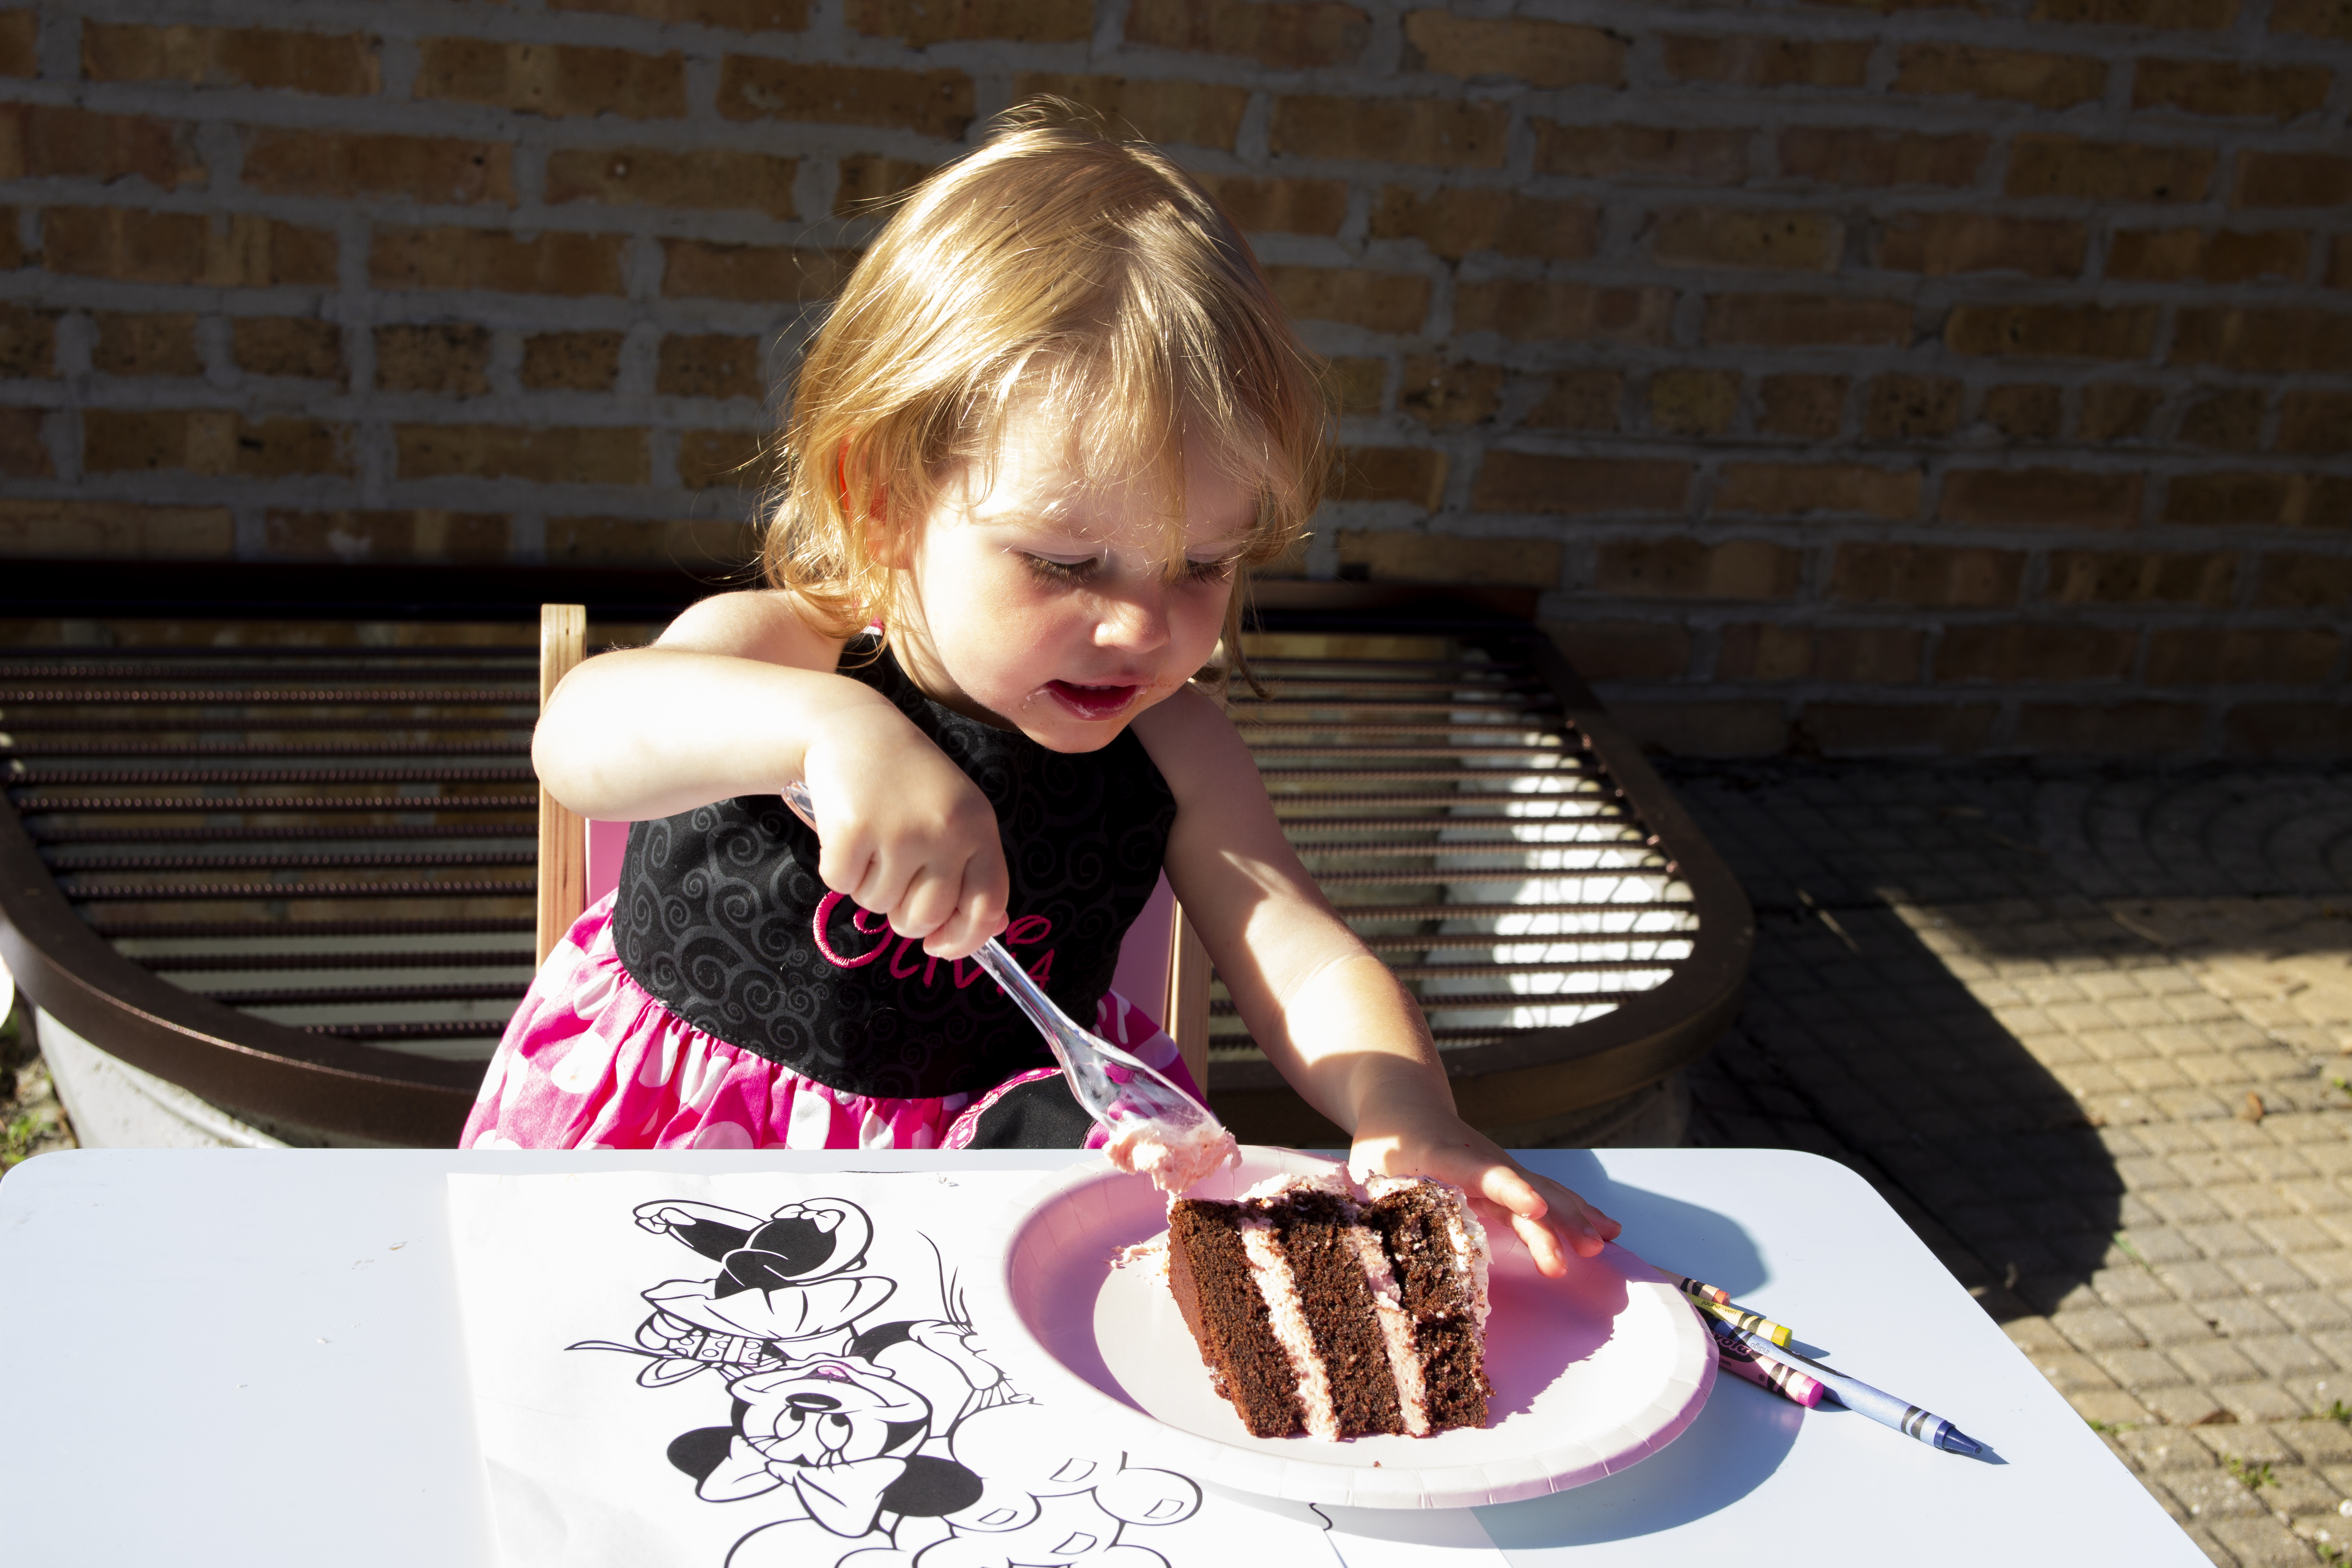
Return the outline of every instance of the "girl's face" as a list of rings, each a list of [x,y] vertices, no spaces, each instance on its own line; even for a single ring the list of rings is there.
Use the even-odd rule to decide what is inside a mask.
[[[892,626],[894,645],[908,674],[934,699],[971,717],[1012,728],[1055,752],[1087,752],[1107,744],[1142,711],[1175,692],[1206,662],[1221,633],[1234,579],[1234,558],[1256,518],[1255,492],[1191,452],[1185,467],[1184,541],[1180,554],[1171,547],[1164,488],[1150,478],[1107,489],[1085,483],[1055,424],[1030,416],[1011,423],[991,473],[975,468],[950,479],[903,547],[899,565],[910,577],[917,624]]]

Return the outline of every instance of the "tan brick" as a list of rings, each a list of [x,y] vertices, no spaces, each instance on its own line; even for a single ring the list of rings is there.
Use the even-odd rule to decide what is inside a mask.
[[[1687,701],[1645,702],[1622,701],[1611,704],[1611,717],[1642,746],[1675,755],[1715,758],[1774,755],[1787,749],[1789,729],[1779,701]]]
[[[2352,450],[2352,393],[2305,391],[2288,391],[2282,398],[2277,448],[2282,452],[2315,455],[2335,455]]]
[[[1894,91],[1908,94],[1971,96],[2028,103],[2044,109],[2061,109],[2098,100],[2104,90],[2106,67],[2095,58],[1942,43],[1926,43],[1904,47],[1898,54]]]
[[[845,16],[852,29],[866,36],[900,39],[913,48],[926,48],[937,43],[995,38],[1024,43],[1075,42],[1090,37],[1093,8],[1087,0],[849,0]]]
[[[2133,527],[2139,513],[2143,480],[2136,474],[2089,473],[2038,467],[2021,469],[1970,468],[1950,470],[1945,477],[1939,512],[1942,521],[1999,526],[2066,526],[2109,529]]]
[[[1370,17],[1358,6],[1327,0],[1132,0],[1126,22],[1126,39],[1131,44],[1244,58],[1277,70],[1343,65],[1357,60],[1370,34]],[[1076,26],[1069,37],[1082,40],[1091,34],[1092,6],[1084,0],[1065,0]]]
[[[475,323],[443,323],[383,325],[373,330],[377,385],[384,390],[467,396],[485,395],[489,389],[487,373],[491,349],[489,330]]]
[[[735,487],[756,488],[766,480],[769,458],[759,435],[748,430],[687,431],[680,436],[677,463],[681,482],[688,489],[698,489]]]
[[[1545,201],[1498,190],[1441,190],[1423,195],[1403,186],[1385,186],[1370,216],[1370,237],[1381,239],[1419,238],[1439,256],[1456,260],[1478,251],[1562,260],[1580,259],[1592,254],[1598,229],[1598,210],[1588,204]]]
[[[0,76],[28,78],[38,75],[38,13],[31,9],[14,9],[0,13]]]
[[[647,148],[558,149],[548,155],[545,198],[552,204],[591,199],[612,205],[646,205],[702,210],[748,209],[783,220],[796,216],[793,193],[799,160],[705,147],[688,153]]]
[[[2197,749],[2205,712],[2201,707],[2140,701],[2105,707],[2027,703],[2021,708],[2012,735],[2011,745],[2029,753],[2105,757],[2137,757],[2184,752]]]
[[[212,287],[331,286],[336,280],[336,241],[333,233],[247,215],[226,217],[173,213],[152,213],[133,208],[51,208],[43,215],[43,264],[52,271],[131,281],[208,285]]]
[[[1435,536],[1412,531],[1339,531],[1336,542],[1340,566],[1363,569],[1370,580],[1455,584],[1498,584],[1549,588],[1559,585],[1562,547],[1549,540]]]
[[[2138,203],[2189,202],[2203,199],[2210,185],[2218,157],[2210,149],[2139,143],[2096,142],[2062,135],[2020,134],[2012,145],[2004,193],[2013,197],[2067,196],[2102,201]]]
[[[2101,307],[2085,304],[1957,305],[1947,319],[1945,339],[1951,350],[1961,354],[2028,358],[2146,359],[2152,351],[2162,310],[2155,306]]]
[[[2352,558],[2273,551],[2263,557],[2255,604],[2265,608],[2332,609],[2352,603]]]
[[[1669,330],[1673,294],[1664,289],[1612,289],[1567,281],[1502,279],[1462,283],[1455,293],[1454,325],[1457,334],[1495,330],[1517,341],[1593,341],[1650,345],[1664,344]]]
[[[2137,645],[2137,632],[2080,626],[2027,623],[1995,626],[1972,625],[1946,627],[1936,654],[1934,676],[1939,681],[2073,681],[2120,679],[2127,671]]]
[[[1620,372],[1587,369],[1554,373],[1543,396],[1527,416],[1525,424],[1534,428],[1612,431],[1619,427],[1624,390],[1623,375]]]
[[[883,210],[934,171],[936,164],[870,154],[859,154],[841,159],[834,210],[836,216],[860,216]]]
[[[119,502],[0,499],[0,557],[72,557],[116,560],[228,559],[235,546],[234,516],[227,508],[157,507]]]
[[[1024,72],[1014,77],[1014,94],[1020,100],[1045,93],[1066,98],[1094,110],[1146,140],[1231,151],[1250,97],[1245,88],[1184,79],[1153,79],[1118,76]]]
[[[2340,528],[2352,527],[2352,477],[2225,472],[2178,476],[2168,483],[2163,521],[2195,525],[2231,525]]]
[[[2134,108],[2168,108],[2201,115],[2293,120],[2323,107],[2331,83],[2331,73],[2323,67],[2289,65],[2269,66],[2221,60],[2141,58],[2134,65],[2133,100]]]
[[[1472,506],[1478,510],[1574,513],[1682,510],[1694,468],[1689,463],[1634,458],[1567,457],[1507,450],[1490,450],[1485,457],[1473,488]]]
[[[101,312],[93,316],[96,333],[90,354],[92,368],[105,374],[129,376],[152,375],[194,377],[204,374],[204,364],[194,342],[194,317],[184,313],[160,314]]]
[[[2089,384],[2083,388],[2076,434],[2081,440],[2098,443],[2137,439],[2144,436],[2148,423],[2164,398],[2161,389],[2127,383],[2105,382]]]
[[[272,478],[297,475],[348,475],[354,471],[350,455],[351,429],[346,426],[296,416],[248,420],[231,411],[88,409],[83,414],[84,466],[92,472],[182,470],[199,475]]]
[[[1379,332],[1404,334],[1420,331],[1427,314],[1430,296],[1429,279],[1416,274],[1376,272],[1360,268],[1341,269],[1277,266],[1266,268],[1277,300],[1287,313],[1297,319],[1340,321]]]
[[[748,32],[774,31],[796,32],[805,29],[808,0],[548,0],[551,10],[578,11],[637,16],[658,22],[693,24]]]
[[[447,477],[510,478],[547,483],[645,484],[650,476],[645,431],[632,428],[592,427],[526,427],[478,425],[398,425],[394,427],[398,477],[405,480]]]
[[[1829,591],[1832,599],[1857,604],[1895,604],[1927,608],[1997,608],[2018,604],[2025,556],[2019,552],[1901,543],[1847,542],[1837,546]]]
[[[1862,346],[1874,344],[1908,344],[1912,330],[1912,306],[1901,300],[1778,294],[1729,294],[1710,296],[1706,302],[1704,336],[1709,344]]]
[[[2211,449],[2251,452],[2260,447],[2265,396],[2260,388],[2231,388],[2206,392],[2183,411],[2178,437],[2184,443]]]
[[[1740,184],[1748,175],[1747,133],[1740,132],[1615,124],[1597,126],[1530,120],[1536,137],[1535,168],[1538,173],[1604,180],[1641,179],[1720,185]]]
[[[1381,410],[1388,363],[1377,358],[1339,356],[1327,361],[1325,379],[1326,394],[1340,416],[1380,414]],[[1409,363],[1407,373],[1408,384],[1413,373]]]
[[[1883,756],[1904,752],[1964,756],[1983,749],[1999,710],[1994,704],[1944,702],[1892,704],[1808,703],[1797,721],[1797,731],[1824,755]]]
[[[2310,245],[2306,236],[2291,231],[2249,232],[2179,228],[2163,230],[2128,229],[2117,232],[2111,242],[2106,269],[2108,277],[2137,280],[2233,283],[2268,278],[2294,280],[2304,276]]]
[[[1651,225],[1650,249],[1654,259],[1670,264],[1827,271],[1836,267],[1843,227],[1833,216],[1820,213],[1761,212],[1724,209],[1678,208],[1655,213]]]
[[[805,64],[772,58],[729,55],[721,63],[717,108],[724,118],[739,121],[767,119],[900,128],[947,140],[960,139],[974,116],[973,84],[961,70],[905,71],[824,63]],[[1020,88],[1021,96],[1049,89]]]
[[[676,52],[656,55],[628,49],[459,37],[424,40],[419,46],[419,65],[412,97],[471,103],[552,118],[609,114],[635,120],[677,118],[686,109],[684,59]]]
[[[1799,39],[1764,35],[1720,36],[1666,35],[1661,41],[1662,58],[1668,75],[1675,80],[1716,82],[1749,87],[1859,88],[1864,86],[1872,44],[1867,40]]]
[[[1908,442],[1950,436],[1960,424],[1963,390],[1960,382],[1947,377],[1891,374],[1874,377],[1867,388],[1864,413],[1864,433],[1871,440]]]
[[[14,304],[0,304],[0,377],[44,377],[55,374],[55,321],[52,315]]]
[[[269,510],[264,517],[262,556],[270,560],[356,563],[508,563],[511,559],[511,527],[506,514],[460,513],[436,510],[300,511]]]
[[[757,337],[718,334],[666,336],[659,348],[656,390],[665,395],[722,398],[740,397],[761,398],[766,390],[760,374],[760,341]]]
[[[1778,142],[1780,171],[1787,176],[1853,188],[1917,185],[1956,188],[1975,184],[1991,142],[1984,135],[1895,132],[1849,127],[1791,127],[1782,132]]]
[[[739,572],[757,562],[760,545],[757,525],[715,518],[658,521],[581,517],[549,517],[544,524],[545,555],[550,565],[680,566],[707,571]]]
[[[841,287],[856,259],[853,253],[787,247],[728,244],[693,239],[664,239],[665,267],[662,291],[667,298],[706,298],[752,302],[812,300],[828,297]]]
[[[1579,673],[1591,681],[1677,679],[1688,674],[1691,659],[1691,640],[1688,631],[1678,624],[1633,621],[1592,621],[1580,618],[1571,622],[1539,622],[1539,627],[1569,658]]]
[[[624,333],[607,331],[574,331],[534,334],[524,339],[519,378],[524,387],[534,390],[610,391],[615,384]]]
[[[236,319],[232,324],[231,353],[239,367],[248,374],[335,382],[342,381],[346,374],[341,328],[334,322],[305,318],[260,317]]]
[[[1504,105],[1434,99],[1286,96],[1276,100],[1269,131],[1269,146],[1274,153],[1302,157],[1381,161],[1451,167],[1497,168],[1502,165],[1510,115]]]
[[[2223,720],[2228,749],[2232,754],[2336,761],[2352,752],[2352,710],[2342,705],[2240,703],[2231,708]]]
[[[1715,513],[1743,512],[1793,516],[1818,513],[1860,514],[1897,521],[1917,514],[1922,479],[1917,469],[1888,469],[1853,464],[1769,464],[1727,463],[1710,509]]]
[[[1759,383],[1758,428],[1765,434],[1815,439],[1832,439],[1843,428],[1844,405],[1850,382],[1845,376],[1808,374],[1783,374],[1765,376]]]
[[[209,87],[231,86],[344,96],[370,95],[381,90],[377,40],[362,34],[330,34],[257,28],[120,25],[84,20],[79,30],[83,76],[93,81],[172,80]]]
[[[2352,41],[2352,5],[2344,0],[2274,0],[2270,16],[2270,27],[2274,32],[2284,32],[2340,41]]]
[[[378,229],[370,258],[370,280],[385,289],[493,289],[511,293],[543,293],[575,297],[624,292],[621,268],[623,241],[619,237],[547,232],[527,241],[494,230],[440,227]]]
[[[1876,254],[1880,267],[1936,276],[2010,270],[2032,277],[2074,278],[2081,272],[2086,247],[2086,230],[2079,222],[2007,217],[1969,213],[1915,214],[1890,219],[1881,230]]]
[[[1336,500],[1404,501],[1426,510],[1435,510],[1442,500],[1447,468],[1446,454],[1428,448],[1344,447],[1337,456],[1330,480],[1329,495]]]
[[[2326,153],[2245,152],[2239,153],[2232,205],[2242,208],[2342,208],[2352,202],[2352,157]]]
[[[2342,637],[2330,630],[2262,630],[2240,627],[2203,627],[2151,631],[2145,675],[2148,684],[2158,687],[2252,683],[2316,685],[2329,679],[2341,650]]]
[[[1328,236],[1336,234],[1346,216],[1349,191],[1346,182],[1316,179],[1257,178],[1236,175],[1195,174],[1194,178],[1217,199],[1238,227],[1246,232],[1278,232]]]
[[[1454,427],[1489,420],[1498,408],[1505,373],[1499,365],[1453,362],[1433,354],[1410,357],[1403,365],[1398,397],[1398,408],[1433,427]]]
[[[1717,674],[1720,679],[1777,681],[1811,679],[1861,684],[1909,683],[1918,679],[1925,633],[1913,628],[1803,626],[1754,624],[1727,626],[1722,630]]]
[[[2352,362],[2352,315],[2302,308],[2262,308],[2183,307],[2177,316],[2170,361],[2174,364],[2214,363],[2228,369],[2253,372],[2335,374]]]
[[[1982,420],[2011,439],[2021,441],[2054,440],[2060,436],[2063,420],[2062,391],[2055,386],[2039,384],[2010,384],[1988,388],[1981,410]]]
[[[1602,542],[1596,550],[1595,589],[1629,597],[1662,597],[1684,599],[1769,600],[1791,598],[1799,585],[1802,560],[1799,552],[1763,541],[1739,540],[1713,543],[1684,538]]]
[[[135,177],[165,191],[206,184],[206,174],[194,149],[190,127],[142,116],[106,114],[61,106],[17,103],[0,106],[0,179],[78,179],[109,184]]]
[[[37,479],[54,478],[56,470],[43,435],[44,410],[37,407],[0,407],[0,477]]]
[[[314,128],[258,127],[247,132],[242,171],[243,182],[255,189],[278,195],[346,197],[360,195],[394,195],[426,203],[513,203],[512,148],[506,144],[442,138],[326,132]]]
[[[2049,556],[2049,582],[2044,597],[2058,604],[2200,604],[2217,608],[2229,605],[2235,582],[2237,557],[2228,553],[2163,553],[2145,552],[2054,551]]]
[[[1623,85],[1624,40],[1601,28],[1528,19],[1486,19],[1458,16],[1434,8],[1409,11],[1404,16],[1402,69],[1432,71],[1464,79],[1496,77],[1517,79],[1538,88]]]
[[[2073,24],[2105,25],[2151,28],[2214,30],[2228,26],[2238,12],[2240,0],[2039,0],[2031,15],[2034,20]]]
[[[1650,425],[1660,431],[1684,436],[1705,437],[1720,435],[1730,427],[1738,413],[1742,377],[1738,372],[1685,368],[1660,371],[1651,378],[1647,390]]]

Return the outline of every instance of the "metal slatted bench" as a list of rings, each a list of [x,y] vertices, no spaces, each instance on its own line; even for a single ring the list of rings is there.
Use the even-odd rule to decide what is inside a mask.
[[[0,814],[0,955],[41,1014],[42,1038],[70,1105],[126,1084],[185,1123],[173,1141],[448,1144],[531,967],[539,838],[528,742],[539,697],[538,658],[521,625],[500,647],[0,648],[0,729],[10,811]],[[1468,1118],[1517,1143],[1582,1139],[1621,1126],[1717,1037],[1738,1002],[1752,931],[1746,900],[1711,848],[1529,618],[1533,595],[1345,584],[1264,584],[1247,647],[1268,695],[1236,687],[1230,700],[1293,838],[1343,913],[1422,997]],[[1335,1137],[1259,1056],[1220,991],[1200,984],[1215,1107],[1244,1138],[1297,1143]],[[150,1131],[87,1125],[89,1142],[145,1141]]]

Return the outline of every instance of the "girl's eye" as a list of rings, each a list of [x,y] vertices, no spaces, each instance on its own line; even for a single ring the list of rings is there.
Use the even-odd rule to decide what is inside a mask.
[[[1074,563],[1065,563],[1036,555],[1024,553],[1023,558],[1033,574],[1046,582],[1059,584],[1077,584],[1091,580],[1099,571],[1101,564],[1099,558],[1091,557]]]
[[[1221,581],[1229,575],[1234,564],[1234,559],[1229,557],[1202,561],[1186,560],[1181,574],[1181,581],[1192,584],[1202,584]]]

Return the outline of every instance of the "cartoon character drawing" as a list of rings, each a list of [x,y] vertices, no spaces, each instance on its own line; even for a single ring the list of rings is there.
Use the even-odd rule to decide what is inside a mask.
[[[687,1430],[667,1444],[667,1458],[706,1503],[754,1506],[764,1517],[735,1542],[724,1568],[802,1568],[829,1561],[842,1568],[1164,1568],[1165,1558],[1128,1538],[1128,1529],[1179,1523],[1198,1510],[1201,1493],[1189,1479],[1075,1448],[1037,1405],[1011,1388],[977,1338],[955,1279],[930,1237],[939,1312],[868,1323],[903,1282],[866,1269],[875,1231],[862,1207],[836,1198],[789,1202],[764,1218],[703,1203],[672,1199],[638,1205],[635,1223],[676,1240],[719,1267],[713,1279],[667,1280],[641,1293],[652,1309],[630,1344],[585,1341],[568,1348],[619,1352],[645,1358],[637,1382],[663,1387],[715,1369],[730,1401],[726,1422]]]

